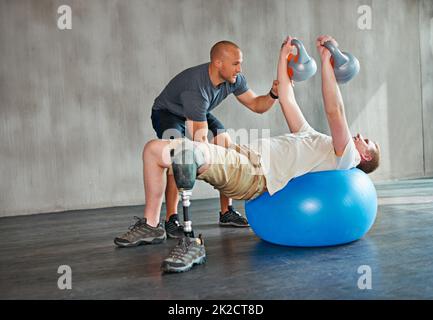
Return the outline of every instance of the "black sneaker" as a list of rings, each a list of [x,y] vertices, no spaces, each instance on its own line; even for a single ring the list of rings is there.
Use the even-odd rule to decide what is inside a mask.
[[[178,216],[177,214],[174,214],[170,216],[168,221],[166,221],[164,226],[168,237],[171,238],[180,238],[184,237],[184,226],[179,223]]]
[[[246,218],[245,218],[237,211],[231,206],[227,206],[229,210],[225,213],[223,214],[222,215],[220,211],[220,216],[219,225],[222,226],[246,227],[250,226]]]
[[[115,244],[120,247],[130,247],[137,246],[143,244],[155,244],[163,242],[166,238],[166,233],[164,229],[159,224],[157,227],[153,227],[147,224],[146,218],[141,219],[137,217],[134,217],[137,221],[129,227],[129,231],[121,236],[114,239]]]
[[[200,234],[198,238],[184,237],[180,239],[178,243],[172,250],[167,258],[162,262],[161,269],[165,272],[184,272],[190,270],[195,264],[199,265],[205,263],[206,259],[206,255],[203,238]]]

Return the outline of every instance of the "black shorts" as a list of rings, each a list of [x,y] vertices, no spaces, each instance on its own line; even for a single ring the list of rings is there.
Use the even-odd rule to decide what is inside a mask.
[[[164,110],[152,110],[151,118],[153,127],[159,139],[170,139],[181,138],[186,136],[185,128],[186,122],[186,118],[179,116]],[[207,120],[209,132],[208,138],[210,142],[212,137],[216,137],[219,133],[220,134],[227,131],[226,130],[221,122],[214,116],[208,112],[207,116]]]

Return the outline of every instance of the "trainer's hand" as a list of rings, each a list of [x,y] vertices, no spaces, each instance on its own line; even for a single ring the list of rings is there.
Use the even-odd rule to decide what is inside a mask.
[[[330,41],[337,47],[338,47],[338,44],[336,40],[330,36],[328,35],[322,35],[317,38],[316,45],[318,52],[321,58],[322,62],[329,61],[331,57],[331,54],[329,50],[325,47],[323,45],[325,42]]]
[[[278,96],[278,86],[279,82],[278,80],[274,80],[272,86],[272,88],[271,89],[273,94],[277,96]]]

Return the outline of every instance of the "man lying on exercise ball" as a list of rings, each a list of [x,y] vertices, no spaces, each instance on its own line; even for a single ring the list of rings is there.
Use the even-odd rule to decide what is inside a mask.
[[[377,144],[363,137],[359,134],[352,138],[345,116],[344,105],[331,62],[331,53],[322,45],[327,41],[332,41],[336,47],[337,43],[331,36],[320,36],[317,40],[317,49],[321,57],[322,91],[325,111],[332,136],[316,132],[305,119],[296,101],[291,81],[287,71],[287,58],[294,48],[291,44],[292,37],[288,37],[282,44],[277,68],[279,101],[291,133],[252,142],[247,146],[233,145],[227,149],[216,145],[190,141],[185,139],[170,140],[152,140],[145,145],[143,152],[143,169],[146,205],[145,206],[146,232],[143,236],[143,241],[149,243],[165,237],[165,231],[159,224],[160,213],[165,187],[164,178],[165,170],[171,166],[178,168],[176,183],[186,182],[188,171],[193,170],[193,177],[208,182],[228,197],[239,200],[254,199],[267,190],[271,195],[280,190],[293,178],[313,171],[342,170],[357,167],[367,173],[374,171],[379,166],[380,150]],[[203,263],[205,259],[204,243],[200,235],[198,238],[188,237],[182,238],[162,264],[162,269],[167,272],[177,272],[189,270],[193,265]],[[182,160],[189,154],[195,161],[182,166]]]

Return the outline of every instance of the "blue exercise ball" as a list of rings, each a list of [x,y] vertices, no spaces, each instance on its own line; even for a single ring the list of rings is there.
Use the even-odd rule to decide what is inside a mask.
[[[362,238],[369,230],[375,221],[377,210],[377,195],[375,187],[369,177],[361,170],[355,168],[348,170],[341,170],[325,171],[308,173],[290,180],[284,188],[271,196],[266,192],[254,200],[246,201],[245,206],[246,215],[251,227],[258,237],[272,243],[281,245],[306,247],[317,246],[328,246],[348,243]]]

